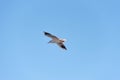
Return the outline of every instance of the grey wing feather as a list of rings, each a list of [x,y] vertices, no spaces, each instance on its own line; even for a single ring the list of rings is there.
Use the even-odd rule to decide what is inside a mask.
[[[47,32],[44,32],[45,35],[53,39],[57,39],[59,38]]]
[[[66,50],[67,50],[67,49],[63,43],[57,43],[60,47]]]

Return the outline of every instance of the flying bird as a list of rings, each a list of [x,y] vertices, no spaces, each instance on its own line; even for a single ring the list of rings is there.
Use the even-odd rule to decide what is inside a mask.
[[[61,39],[57,37],[56,36],[51,34],[52,33],[44,32],[44,34],[52,39],[53,40],[51,40],[47,43],[55,43],[60,47],[63,49],[67,50],[67,49],[63,43],[67,40],[64,39]]]

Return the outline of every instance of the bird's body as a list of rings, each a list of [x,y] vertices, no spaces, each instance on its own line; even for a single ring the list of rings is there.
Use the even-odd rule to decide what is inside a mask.
[[[64,44],[65,40],[66,39],[60,39],[57,37],[47,32],[44,32],[44,34],[52,39],[52,40],[47,43],[55,43],[62,48],[66,50],[68,49],[64,46],[63,42]]]

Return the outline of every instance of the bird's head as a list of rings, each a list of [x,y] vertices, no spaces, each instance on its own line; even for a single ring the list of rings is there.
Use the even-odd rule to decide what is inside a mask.
[[[68,41],[65,39],[59,39],[63,42]]]

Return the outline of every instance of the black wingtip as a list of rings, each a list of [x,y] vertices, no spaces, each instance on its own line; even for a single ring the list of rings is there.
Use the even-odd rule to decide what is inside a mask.
[[[66,50],[68,49],[63,45],[61,45],[61,49],[62,48]]]
[[[49,34],[49,33],[44,31],[45,36],[46,35]]]
[[[64,49],[67,50],[67,48]]]

